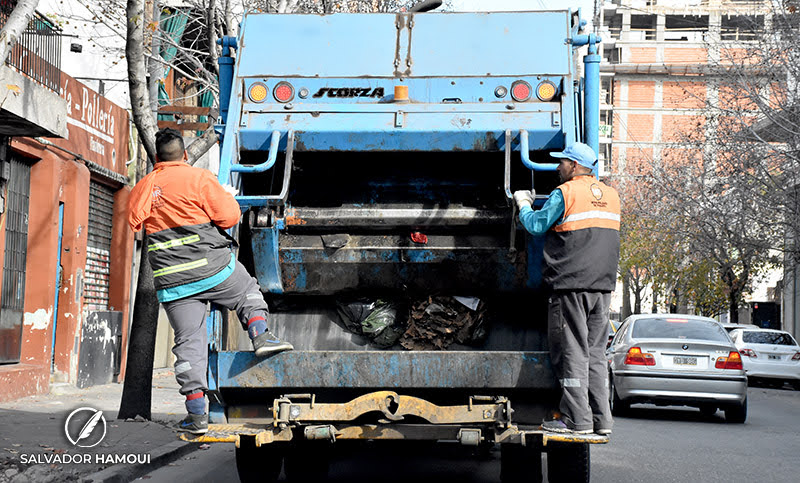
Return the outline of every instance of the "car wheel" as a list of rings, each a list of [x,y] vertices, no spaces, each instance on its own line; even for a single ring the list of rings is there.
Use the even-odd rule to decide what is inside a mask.
[[[618,395],[616,389],[615,385],[613,381],[613,376],[609,373],[609,398],[610,408],[613,416],[622,416],[626,414],[630,409],[630,403],[621,399]]]
[[[727,422],[732,423],[738,423],[740,424],[745,422],[747,417],[747,399],[745,399],[743,403],[731,406],[725,408],[725,417]]]

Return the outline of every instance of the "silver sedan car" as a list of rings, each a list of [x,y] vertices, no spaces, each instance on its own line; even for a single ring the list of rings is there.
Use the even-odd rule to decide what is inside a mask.
[[[627,318],[616,334],[608,350],[610,394],[612,412],[617,415],[622,414],[634,403],[650,403],[658,405],[683,405],[697,407],[705,414],[714,414],[718,408],[724,410],[727,422],[743,423],[747,416],[747,380],[740,355],[729,336],[720,323],[710,318],[679,314],[640,314]]]

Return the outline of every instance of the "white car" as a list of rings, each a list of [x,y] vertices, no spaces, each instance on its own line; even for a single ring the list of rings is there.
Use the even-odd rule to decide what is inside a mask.
[[[781,387],[784,382],[790,382],[796,389],[800,390],[800,347],[792,335],[784,331],[768,329],[735,329],[729,334],[740,353],[747,376],[751,379],[760,379]]]

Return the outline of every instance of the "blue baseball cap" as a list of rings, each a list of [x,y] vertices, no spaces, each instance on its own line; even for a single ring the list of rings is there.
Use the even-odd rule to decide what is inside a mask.
[[[593,149],[584,143],[576,142],[567,147],[563,152],[551,152],[550,155],[557,158],[566,158],[575,161],[582,166],[592,169],[597,168],[597,156]]]

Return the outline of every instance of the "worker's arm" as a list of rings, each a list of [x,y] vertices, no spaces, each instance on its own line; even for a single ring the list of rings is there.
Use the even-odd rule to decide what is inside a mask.
[[[524,205],[520,208],[519,217],[521,223],[530,234],[537,235],[543,234],[546,232],[563,217],[565,207],[563,197],[560,189],[556,189],[551,193],[549,198],[540,210],[533,210],[529,205]]]
[[[207,172],[204,176],[202,189],[203,193],[203,209],[205,210],[212,222],[221,228],[226,229],[230,228],[237,224],[241,216],[241,210],[239,205],[232,194],[227,191],[217,180],[211,172]]]

